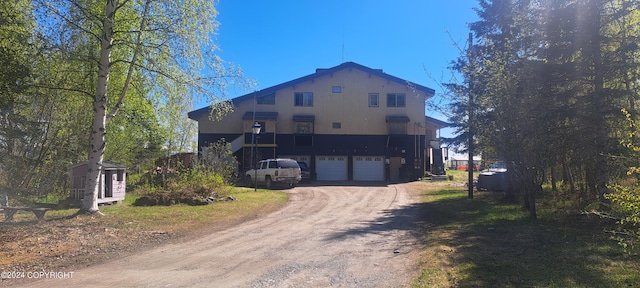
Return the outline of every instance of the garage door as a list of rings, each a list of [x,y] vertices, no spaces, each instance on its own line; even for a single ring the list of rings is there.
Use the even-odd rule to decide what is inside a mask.
[[[355,156],[353,164],[353,175],[354,181],[385,181],[384,172],[384,157],[364,156]]]
[[[333,181],[343,181],[348,179],[347,172],[347,157],[343,156],[317,156],[316,161],[316,168],[317,180],[322,181],[332,180]]]

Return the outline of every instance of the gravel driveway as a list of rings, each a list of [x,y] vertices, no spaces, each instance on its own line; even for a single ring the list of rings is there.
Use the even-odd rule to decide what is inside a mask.
[[[71,279],[49,279],[28,283],[33,287],[330,287],[408,287],[416,272],[414,267],[419,244],[412,235],[412,229],[417,212],[411,197],[401,185],[378,185],[356,186],[344,184],[302,187],[286,190],[291,196],[289,203],[282,209],[266,216],[210,235],[180,243],[162,246],[121,259],[75,271]]]

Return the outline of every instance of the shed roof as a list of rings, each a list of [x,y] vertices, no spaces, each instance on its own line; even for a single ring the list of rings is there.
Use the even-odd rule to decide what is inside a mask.
[[[103,168],[112,170],[115,169],[127,169],[127,166],[123,164],[108,162],[102,162],[102,166]],[[87,165],[88,163],[88,161],[83,161],[85,162],[81,162],[68,167],[68,169],[72,169],[83,165]]]

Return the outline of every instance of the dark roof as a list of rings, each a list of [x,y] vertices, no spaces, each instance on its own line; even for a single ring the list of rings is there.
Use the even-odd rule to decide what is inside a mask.
[[[277,119],[278,113],[279,112],[255,112],[255,120],[273,120]],[[243,115],[242,119],[245,120],[253,120],[254,116],[252,111],[248,111]]]
[[[451,126],[451,124],[428,116],[425,116],[425,121],[428,122],[435,124],[441,128],[443,128]]]
[[[117,163],[107,162],[103,162],[102,164],[103,168],[108,169],[126,169],[127,167],[126,165]]]
[[[275,91],[319,78],[328,75],[330,75],[335,72],[347,69],[355,69],[366,72],[372,75],[385,79],[389,81],[398,83],[402,85],[407,85],[416,90],[424,92],[429,98],[435,94],[435,90],[385,73],[380,69],[374,69],[352,62],[346,62],[331,68],[317,68],[315,73],[311,74],[261,90],[249,93],[231,100],[234,104],[240,102],[274,93]],[[196,120],[203,115],[209,114],[211,110],[211,106],[208,106],[189,112],[187,116],[191,119]]]
[[[389,115],[387,116],[386,117],[386,122],[410,122],[410,118],[408,116],[402,115]]]
[[[315,118],[315,115],[293,115],[293,121],[308,122],[314,122]]]

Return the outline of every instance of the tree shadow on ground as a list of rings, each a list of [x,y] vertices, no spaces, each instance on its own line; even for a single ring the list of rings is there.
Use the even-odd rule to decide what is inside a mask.
[[[608,287],[613,284],[619,287],[632,287],[640,282],[640,276],[636,275],[637,265],[628,270],[629,275],[612,279],[606,272],[610,266],[616,263],[633,263],[639,259],[631,259],[621,251],[617,244],[604,235],[600,227],[594,227],[593,221],[585,221],[580,215],[569,221],[528,219],[526,212],[517,205],[499,203],[497,194],[488,193],[469,201],[462,193],[460,197],[451,197],[436,201],[409,205],[383,211],[383,215],[360,227],[332,234],[329,239],[338,240],[372,233],[379,234],[397,231],[407,231],[420,240],[426,249],[442,249],[437,252],[438,259],[422,259],[436,265],[445,265],[445,269],[455,271],[449,280],[452,285],[459,287]]]

